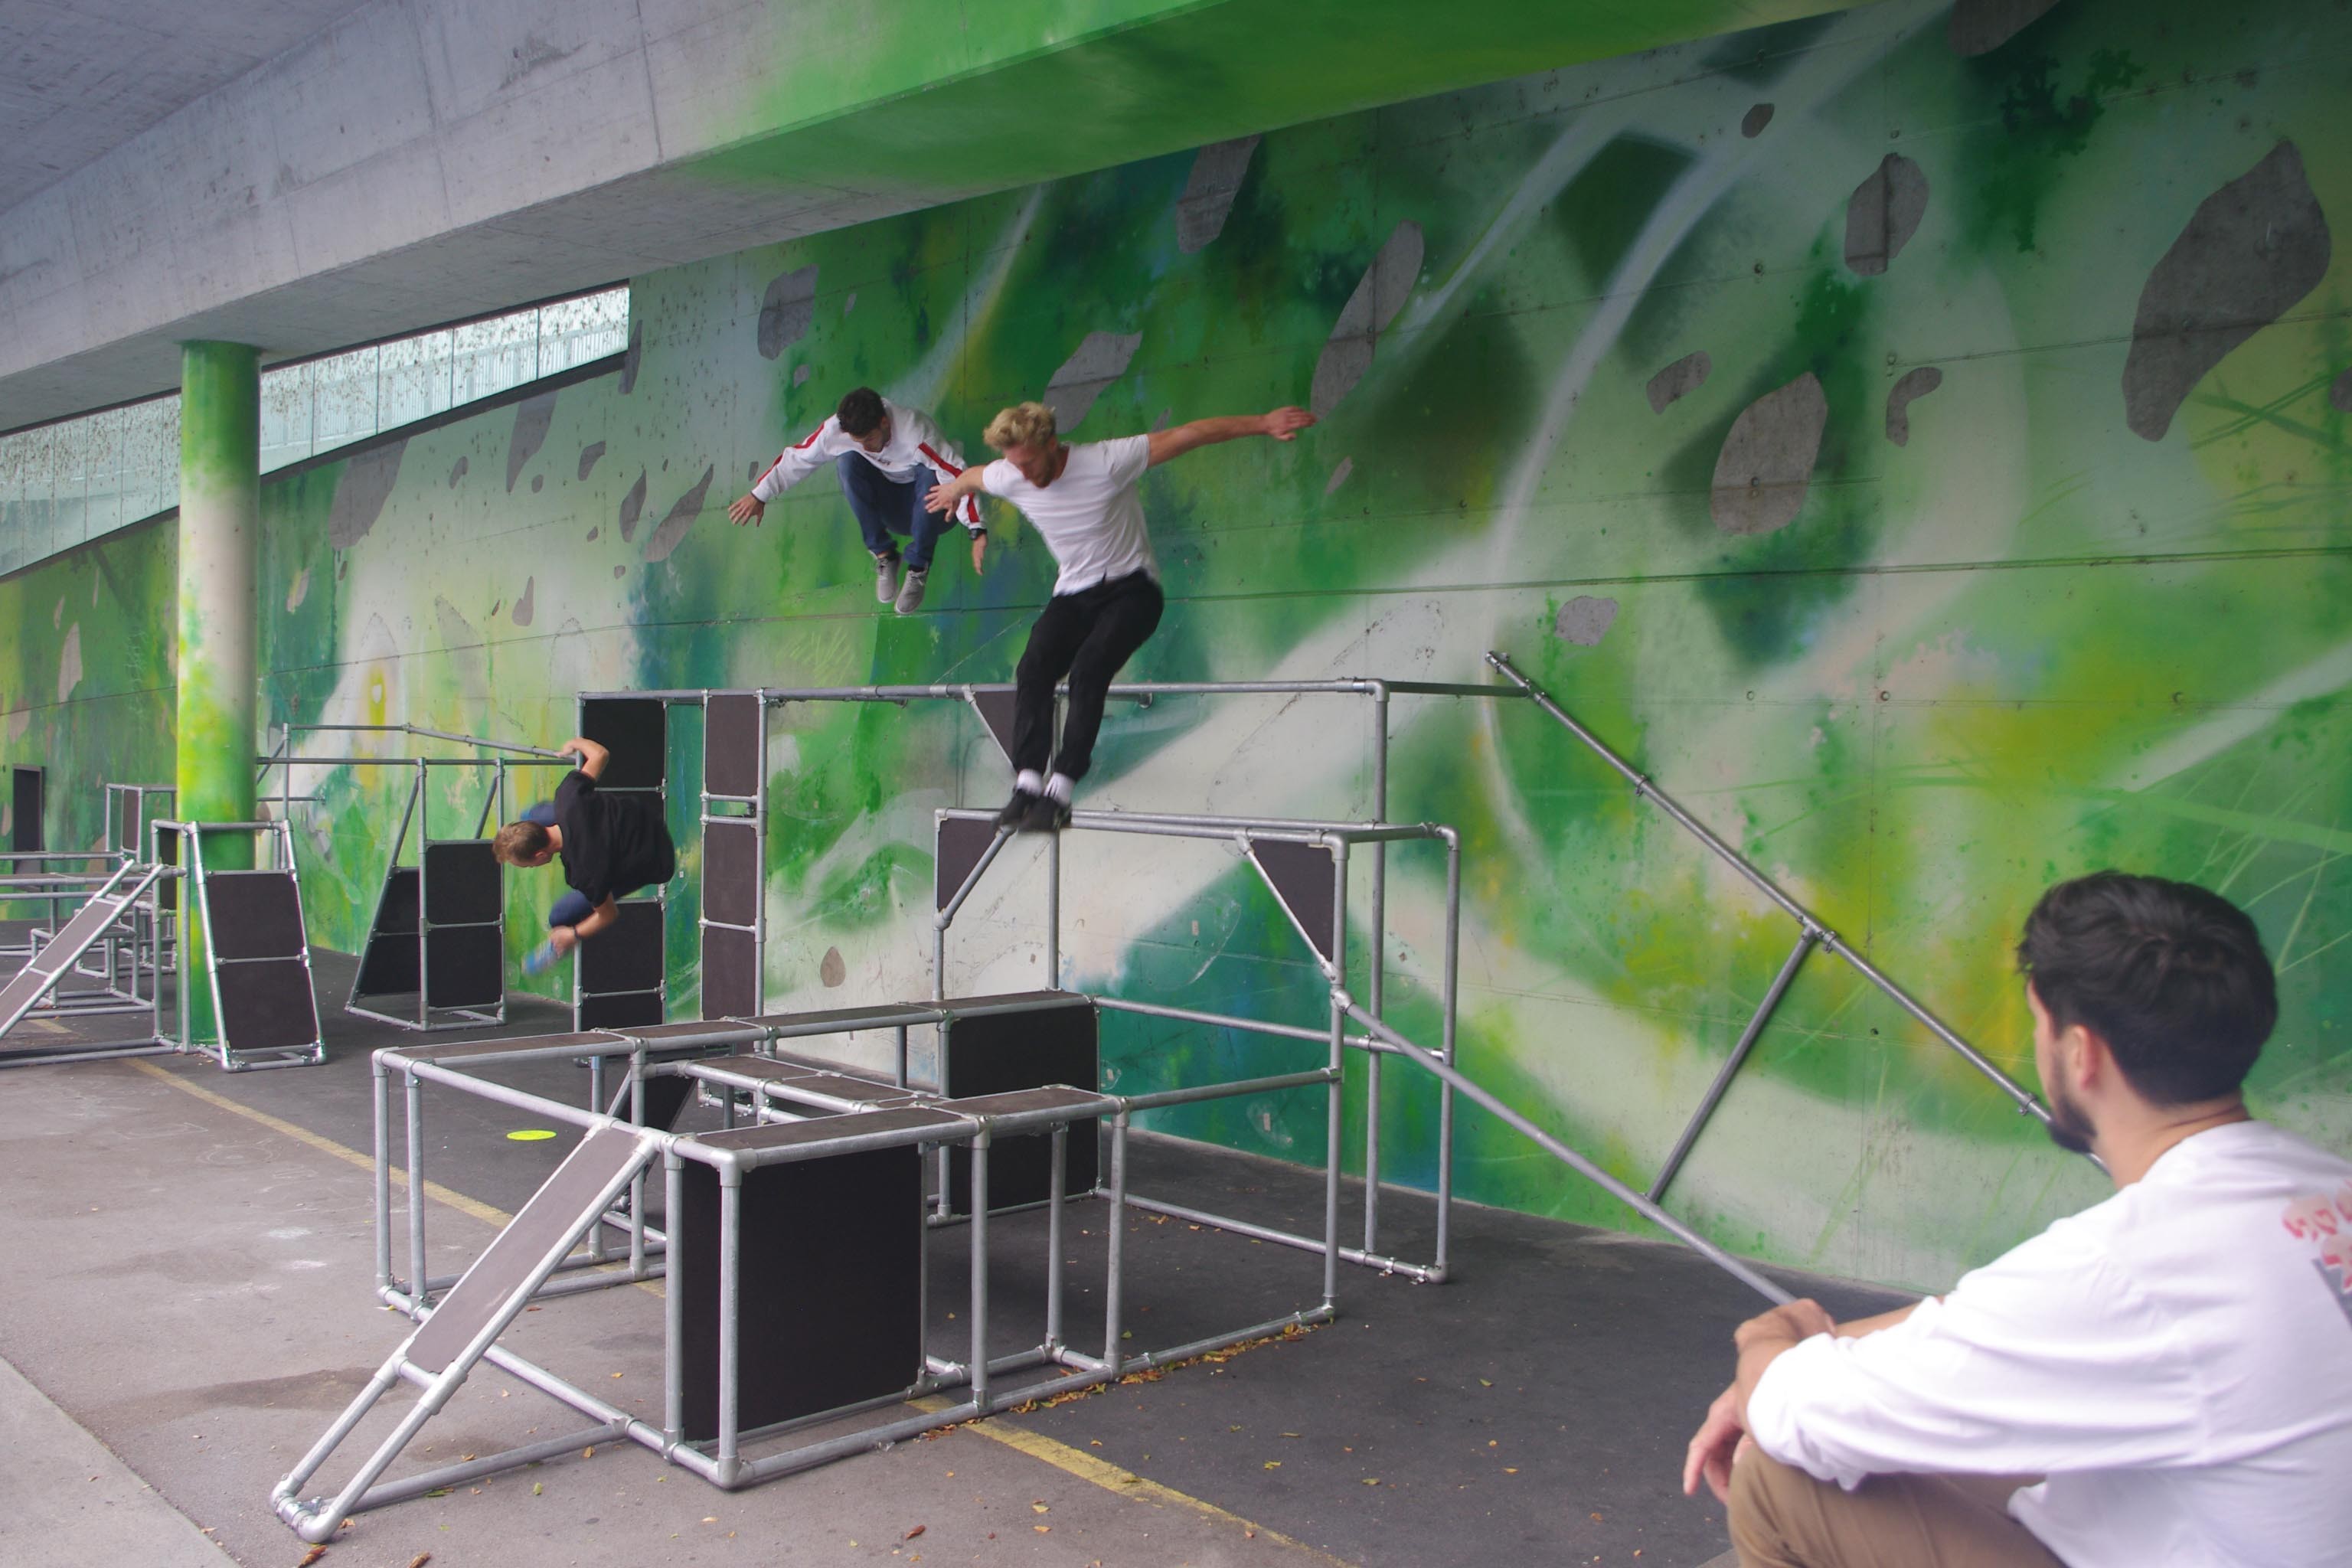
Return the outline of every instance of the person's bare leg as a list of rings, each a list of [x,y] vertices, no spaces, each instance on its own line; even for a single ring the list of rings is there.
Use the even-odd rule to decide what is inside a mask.
[[[1728,1521],[1742,1568],[2063,1568],[2057,1559],[2005,1510],[2006,1498],[2016,1483],[1990,1478],[1897,1475],[1873,1477],[1851,1493],[1770,1458],[1750,1445],[1735,1462]]]

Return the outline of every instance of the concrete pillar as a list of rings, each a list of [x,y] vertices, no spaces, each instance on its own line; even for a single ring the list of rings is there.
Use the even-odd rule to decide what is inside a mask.
[[[226,342],[192,342],[184,344],[178,546],[178,651],[176,675],[176,809],[181,818],[195,821],[248,821],[254,814],[257,696],[259,371],[257,348]],[[226,852],[235,841],[225,836],[217,846]]]
[[[178,642],[176,666],[176,814],[182,820],[241,822],[254,820],[257,697],[259,372],[257,349],[233,342],[191,342],[184,344],[178,547]],[[199,1042],[213,1039],[215,1029],[203,943],[192,892],[183,896],[182,983],[188,984],[191,1032]],[[254,863],[249,835],[208,836],[203,849],[207,868],[250,868]]]

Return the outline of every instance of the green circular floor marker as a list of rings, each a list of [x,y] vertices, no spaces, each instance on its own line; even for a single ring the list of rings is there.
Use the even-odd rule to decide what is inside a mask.
[[[557,1135],[551,1130],[530,1129],[511,1131],[505,1135],[509,1141],[521,1142],[536,1142],[551,1140]]]

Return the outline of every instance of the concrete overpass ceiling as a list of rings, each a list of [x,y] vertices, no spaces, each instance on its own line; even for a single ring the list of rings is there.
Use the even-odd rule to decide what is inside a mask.
[[[44,178],[21,148],[5,167],[24,195],[0,211],[0,431],[175,386],[180,340],[213,337],[261,344],[272,359],[318,353],[807,233],[1432,93],[1850,7],[1855,0],[1505,0],[1438,7],[1421,0],[972,0],[895,7],[861,0],[6,0],[37,16],[37,43],[11,51],[5,90],[52,93],[84,130],[60,132]],[[173,86],[136,90],[105,62],[110,50],[147,58],[178,39],[192,61]],[[1679,69],[1723,68],[1695,49]]]
[[[145,132],[172,114],[290,49],[356,8],[361,0],[9,0],[0,7],[0,211],[5,211]]]

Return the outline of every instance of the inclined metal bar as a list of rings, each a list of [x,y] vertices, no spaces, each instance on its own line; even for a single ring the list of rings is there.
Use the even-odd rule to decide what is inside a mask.
[[[1653,1203],[1660,1201],[1757,1040],[1817,939],[1811,930],[1803,930],[1736,1043],[1662,1164],[1646,1194]]]
[[[1778,1305],[1794,1300],[1789,1293],[1685,1225],[1666,1211],[1550,1133],[1433,1053],[1413,1044],[1366,1013],[1349,998],[1335,994],[1335,1003],[1370,1029],[1410,1049],[1408,1055],[1559,1161],[1567,1164]]]
[[[1774,884],[1759,868],[1723,841],[1567,712],[1499,652],[1489,651],[1486,661],[1519,687],[1543,710],[1634,787],[1636,795],[1652,802],[1806,930],[1813,932],[1822,945],[1843,960],[2011,1099],[2021,1111],[2048,1124],[2051,1114],[2032,1093],[2024,1089],[1937,1016],[1845,943],[1840,936]]]

